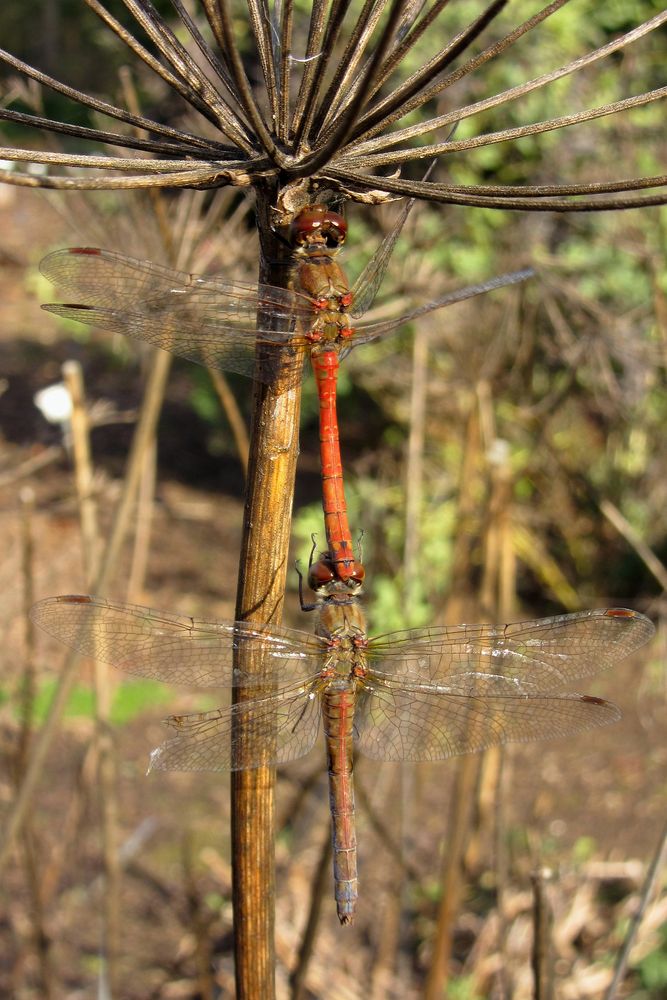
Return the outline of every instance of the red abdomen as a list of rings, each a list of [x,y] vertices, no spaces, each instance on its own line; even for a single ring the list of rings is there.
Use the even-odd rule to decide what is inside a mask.
[[[337,353],[332,350],[312,355],[312,366],[317,381],[320,417],[320,447],[324,520],[328,549],[337,574],[343,580],[349,579],[354,571],[354,557],[345,501],[336,406],[338,363]]]
[[[355,704],[354,691],[350,689],[327,691],[323,700],[323,719],[328,759],[330,801],[332,818],[333,860],[337,912],[341,924],[353,923],[358,893],[357,849],[354,814],[352,729]]]

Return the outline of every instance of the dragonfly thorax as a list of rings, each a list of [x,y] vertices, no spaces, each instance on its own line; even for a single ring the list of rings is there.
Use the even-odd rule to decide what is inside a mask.
[[[336,657],[348,663],[346,674],[358,663],[360,655],[367,644],[366,626],[365,617],[360,602],[356,599],[337,600],[333,597],[324,600],[321,605],[316,630],[316,634],[327,640]]]
[[[349,323],[347,312],[351,305],[353,299],[346,276],[338,264],[331,259],[309,258],[300,263],[297,270],[297,283],[300,290],[309,297],[316,317],[319,312],[332,314],[332,320],[339,325]]]

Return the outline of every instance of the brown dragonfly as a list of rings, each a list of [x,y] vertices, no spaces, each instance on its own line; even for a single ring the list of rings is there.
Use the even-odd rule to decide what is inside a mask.
[[[141,676],[197,688],[241,689],[242,699],[213,711],[167,719],[176,734],[151,753],[151,767],[160,770],[237,770],[287,762],[309,753],[323,727],[327,750],[333,830],[335,895],[341,924],[353,922],[357,899],[357,866],[352,775],[354,748],[369,758],[392,761],[434,761],[507,743],[566,737],[620,719],[618,707],[597,697],[560,691],[573,681],[610,667],[649,641],[655,630],[649,619],[635,611],[619,608],[593,610],[503,625],[458,625],[400,631],[369,638],[359,598],[365,572],[358,562],[347,581],[341,580],[329,553],[310,565],[308,581],[318,600],[302,608],[319,610],[315,633],[242,621],[211,622],[83,595],[50,597],[33,606],[31,617],[44,630],[82,653]],[[260,677],[242,669],[249,656],[263,666]]]

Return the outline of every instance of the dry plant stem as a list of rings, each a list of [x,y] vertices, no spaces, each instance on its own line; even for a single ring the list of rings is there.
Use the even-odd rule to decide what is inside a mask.
[[[156,484],[157,464],[157,445],[155,438],[147,450],[140,482],[137,503],[137,512],[135,522],[135,534],[131,568],[127,590],[127,599],[132,602],[139,598],[143,591],[150,549],[152,519]]]
[[[21,510],[21,570],[23,605],[25,628],[25,664],[18,693],[20,722],[21,722],[15,762],[15,774],[17,785],[20,784],[27,759],[32,735],[32,728],[36,682],[35,657],[35,627],[30,618],[28,612],[34,600],[33,558],[34,554],[33,535],[34,491],[26,486],[20,492]]]
[[[502,455],[487,462],[489,487],[488,523],[486,529],[484,565],[480,599],[483,619],[493,622],[506,621],[512,616],[515,597],[515,564],[512,536],[512,487],[509,455]],[[507,881],[506,864],[506,853],[504,849],[504,747],[494,747],[484,753],[481,758],[474,829],[469,839],[465,855],[466,867],[479,867],[482,850],[481,843],[486,830],[492,829],[494,834],[498,927],[498,951],[501,957],[501,964],[497,973],[494,996],[507,997],[510,993],[505,956],[505,945],[507,926],[504,904],[504,893]],[[492,399],[487,382],[480,382],[477,387],[483,436],[487,446],[497,439]]]
[[[63,455],[63,448],[61,444],[49,446],[41,454],[31,457],[14,468],[0,476],[0,487],[7,486],[20,479],[29,477],[61,459]]]
[[[447,617],[453,621],[471,620],[464,617],[472,612],[469,606],[472,599],[472,589],[469,578],[469,572],[472,561],[471,554],[478,530],[479,506],[483,488],[481,473],[481,434],[479,409],[474,398],[468,415],[462,464],[459,482],[455,537],[452,559],[451,579],[456,581],[456,590],[450,595],[447,605]]]
[[[24,488],[21,492],[21,532],[23,615],[25,625],[25,665],[19,693],[19,708],[21,723],[15,761],[15,787],[20,787],[31,740],[35,690],[35,664],[34,660],[35,628],[28,613],[34,599],[33,572],[33,528],[34,494],[31,488]],[[44,917],[44,898],[39,846],[34,833],[31,813],[27,818],[22,843],[26,877],[30,903],[31,932],[39,963],[40,987],[43,996],[48,1000],[53,995],[52,988],[54,982],[49,940]]]
[[[511,619],[515,612],[517,597],[517,564],[514,542],[512,507],[513,493],[510,462],[508,456],[494,470],[494,482],[493,489],[496,499],[499,542],[499,557],[497,591],[498,596],[496,620],[503,622]],[[488,751],[497,775],[493,795],[495,803],[494,831],[495,839],[495,859],[499,924],[499,952],[505,959],[507,954],[508,919],[506,909],[506,890],[509,878],[506,834],[507,820],[506,815],[509,799],[511,757],[503,745]],[[511,986],[505,978],[505,994],[510,995]],[[507,967],[503,964],[499,975],[505,976]]]
[[[361,808],[365,814],[370,826],[386,850],[390,854],[400,870],[402,876],[406,876],[418,885],[421,880],[421,873],[405,857],[402,848],[388,828],[386,823],[380,817],[363,785],[357,776],[355,783],[355,795]],[[395,817],[392,815],[392,825],[395,825]],[[397,796],[397,801],[401,800]]]
[[[231,428],[239,458],[245,475],[247,475],[249,450],[249,440],[246,425],[235,398],[229,387],[228,382],[221,373],[213,369],[208,369],[211,379]]]
[[[551,946],[553,923],[553,914],[548,896],[546,883],[552,877],[548,869],[540,869],[533,874],[533,942],[531,960],[534,979],[534,1000],[554,1000],[553,958]]]
[[[378,929],[376,951],[372,969],[369,993],[371,1000],[383,1000],[392,994],[392,986],[399,981],[401,969],[396,967],[401,955],[403,939],[401,924],[401,893],[391,893],[385,897]]]
[[[101,817],[101,833],[104,875],[102,951],[107,967],[103,970],[111,996],[115,995],[116,989],[120,934],[120,873],[117,844],[118,839],[117,766],[115,756],[115,747],[110,730],[111,692],[108,666],[95,659],[94,670],[96,740],[98,752],[99,801]],[[72,402],[71,429],[75,479],[85,572],[86,586],[91,586],[97,571],[100,547],[96,505],[93,496],[93,468],[91,456],[88,416],[86,410],[84,385],[81,365],[75,361],[67,361],[62,368],[63,377]]]
[[[618,957],[613,979],[603,1000],[614,1000],[619,986],[627,968],[628,958],[638,930],[655,887],[660,872],[667,859],[667,823],[661,833],[653,859],[647,872],[640,900],[629,926],[626,937]]]
[[[207,131],[217,130],[216,138],[174,128],[74,89],[0,49],[0,60],[23,76],[123,124],[117,131],[86,127],[0,106],[0,120],[138,152],[138,157],[110,157],[109,170],[132,170],[134,175],[91,177],[0,171],[0,181],[25,186],[72,189],[196,186],[276,186],[301,177],[337,178],[346,190],[357,188],[362,193],[395,191],[441,202],[526,211],[598,211],[665,203],[665,192],[630,198],[629,192],[666,186],[665,176],[549,186],[550,197],[544,185],[507,186],[422,184],[398,177],[379,179],[373,168],[471,149],[492,142],[505,142],[626,112],[666,97],[665,86],[590,109],[494,133],[417,145],[415,141],[458,121],[498,107],[598,63],[662,27],[667,19],[664,11],[607,43],[542,75],[468,106],[450,109],[445,114],[405,126],[406,117],[440,97],[444,90],[504,52],[568,2],[556,0],[446,74],[453,57],[464,54],[506,5],[508,0],[493,0],[431,59],[409,72],[420,60],[415,44],[434,22],[448,0],[436,0],[424,14],[421,2],[366,0],[354,15],[348,0],[332,3],[319,0],[311,5],[304,68],[297,74],[292,67],[293,1],[276,7],[276,25],[270,25],[262,0],[247,0],[250,31],[261,78],[251,85],[236,38],[231,0],[203,0],[204,13],[223,59],[207,42],[181,0],[172,0],[181,25],[198,50],[197,60],[152,5],[142,0],[125,0],[125,6],[136,22],[136,35],[113,18],[99,0],[85,0],[138,61],[207,120]],[[77,166],[93,170],[100,157],[77,154]],[[402,83],[390,84],[390,76],[401,67],[410,74]],[[142,158],[142,151],[170,160],[163,172],[159,161]],[[325,92],[325,83],[336,59],[340,67]],[[619,192],[623,197],[596,198],[602,190]],[[255,96],[261,92],[268,97],[268,114]],[[291,121],[289,97],[298,88]],[[72,154],[62,154],[59,164],[73,163]],[[28,164],[33,157],[27,150],[18,159]],[[376,96],[385,83],[388,91],[378,103]],[[5,160],[17,151],[0,151]],[[130,125],[140,134],[127,134]],[[408,148],[392,148],[407,141]]]
[[[94,591],[103,596],[116,565],[122,544],[127,534],[146,449],[154,436],[172,356],[157,350],[144,394],[141,411],[128,460],[122,495],[115,513],[110,539],[102,558],[101,565],[94,584]],[[34,746],[19,793],[3,829],[0,839],[0,871],[2,871],[11,855],[12,846],[17,835],[22,828],[38,783],[43,773],[44,765],[62,713],[77,675],[78,657],[73,653],[66,658],[46,717]]]
[[[309,962],[313,953],[316,935],[321,913],[322,902],[328,889],[332,844],[331,833],[327,823],[327,828],[317,864],[311,881],[310,904],[307,921],[303,934],[296,967],[290,976],[291,1000],[300,1000],[304,994],[305,981]]]
[[[495,784],[493,791],[495,810],[493,825],[498,923],[498,951],[502,960],[496,976],[501,996],[512,997],[512,982],[508,973],[512,964],[507,960],[508,954],[507,944],[511,921],[507,911],[507,890],[509,882],[509,864],[507,844],[507,806],[511,781],[511,758],[504,747],[500,746],[491,751],[487,762],[495,772]]]
[[[79,362],[71,360],[64,363],[62,367],[63,380],[71,398],[72,410],[70,423],[75,483],[79,515],[86,586],[90,586],[95,575],[99,556],[99,538],[96,506],[93,496],[93,469],[91,457],[88,416],[86,412],[85,397],[82,369]]]
[[[405,485],[405,539],[403,559],[406,603],[410,607],[414,597],[420,541],[419,525],[423,486],[423,464],[425,431],[426,385],[428,346],[428,335],[422,324],[418,324],[414,337],[412,364],[412,381],[410,403],[410,427],[407,452]]]
[[[641,538],[637,532],[613,503],[607,499],[602,499],[599,503],[599,508],[601,512],[636,552],[664,590],[667,590],[667,569],[650,548]]]
[[[474,792],[480,765],[479,755],[467,755],[461,758],[458,768],[455,787],[451,802],[448,826],[448,837],[443,858],[443,866],[440,880],[441,896],[435,935],[433,939],[431,961],[424,994],[425,1000],[440,1000],[444,997],[449,975],[453,928],[463,894],[463,860],[468,833],[472,818],[472,807],[475,797]]]
[[[292,503],[298,446],[300,387],[289,387],[278,370],[273,384],[255,383],[251,438],[236,613],[237,619],[277,624],[281,619],[288,560]],[[233,772],[231,790],[234,929],[237,999],[242,1000],[271,1000],[274,995],[274,901],[275,889],[274,860],[275,811],[274,798],[275,770],[268,766]],[[289,280],[289,260],[285,249],[275,238],[269,226],[270,197],[262,190],[256,199],[261,248],[260,281],[286,288]],[[265,666],[245,650],[238,651],[238,663],[243,671],[263,675]],[[234,734],[242,741],[252,741],[252,732],[241,728]],[[240,688],[235,695],[239,702],[251,694]],[[261,326],[272,321],[271,316],[258,317]]]
[[[84,817],[90,808],[90,804],[88,800],[89,790],[94,787],[98,768],[97,759],[97,745],[90,742],[86,750],[86,754],[78,765],[73,781],[73,791],[65,811],[60,820],[58,832],[59,838],[54,844],[41,876],[44,904],[47,909],[52,907],[54,898],[61,887],[65,866],[76,852]]]
[[[429,971],[424,996],[426,1000],[442,1000],[448,982],[453,928],[463,893],[463,864],[472,817],[476,785],[481,764],[479,755],[467,755],[460,758],[450,806],[447,828],[448,836],[444,852],[440,879],[441,897]],[[477,614],[470,584],[471,550],[479,531],[478,508],[485,486],[483,472],[483,437],[484,407],[479,405],[479,393],[471,401],[466,430],[464,452],[459,485],[456,540],[453,556],[452,579],[457,580],[457,589],[448,602],[447,615],[453,620],[461,620],[466,613]]]
[[[512,504],[513,494],[509,453],[492,463],[490,469],[490,481],[489,522],[486,533],[485,556],[481,596],[482,617],[491,622],[502,622],[510,620],[513,616],[516,602],[516,557],[514,549],[514,535],[512,519]],[[478,826],[483,829],[497,805],[497,797],[501,779],[503,747],[496,747],[484,752],[478,802]]]

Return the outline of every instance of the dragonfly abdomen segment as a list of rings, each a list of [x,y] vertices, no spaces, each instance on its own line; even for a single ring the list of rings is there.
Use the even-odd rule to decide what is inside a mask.
[[[323,699],[322,714],[327,749],[330,801],[332,820],[333,864],[337,912],[341,924],[350,924],[354,920],[358,890],[357,861],[357,847],[354,814],[355,810],[352,774],[353,770],[353,756],[352,735],[355,700],[354,690],[347,687],[342,690],[328,690]]]
[[[339,360],[335,350],[312,354],[312,365],[318,388],[320,423],[320,455],[322,478],[322,500],[328,549],[337,574],[341,580],[348,580],[354,571],[354,555],[345,499],[336,404]]]

